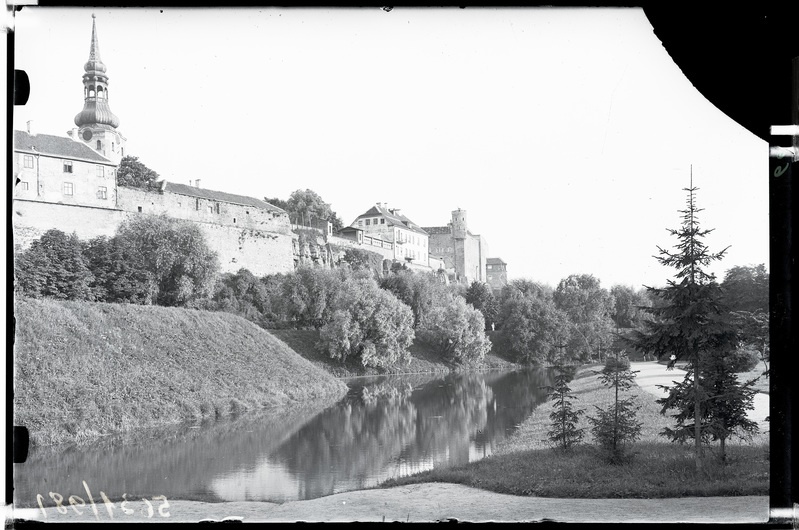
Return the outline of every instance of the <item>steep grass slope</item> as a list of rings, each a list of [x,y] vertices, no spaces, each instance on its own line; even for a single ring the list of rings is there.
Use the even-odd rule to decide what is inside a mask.
[[[284,343],[256,325],[231,314],[162,307],[46,300],[17,299],[15,306],[16,332],[14,351],[14,424],[28,427],[33,444],[42,445],[91,439],[104,434],[256,409],[328,397],[332,400],[347,392],[344,384],[297,354]]]

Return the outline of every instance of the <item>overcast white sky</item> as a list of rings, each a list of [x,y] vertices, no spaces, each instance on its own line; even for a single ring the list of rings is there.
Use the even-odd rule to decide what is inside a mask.
[[[443,8],[347,9],[56,9],[35,7],[16,13],[15,68],[27,71],[33,85],[28,105],[14,108],[15,129],[32,119],[38,132],[66,136],[83,104],[82,67],[88,57],[94,11],[102,59],[108,68],[111,109],[120,119],[127,150],[168,180],[184,183],[200,177],[203,187],[257,197],[287,198],[293,190],[310,188],[322,195],[347,225],[376,202],[386,202],[422,226],[445,226],[455,208],[467,209],[470,230],[487,238],[491,257],[502,257],[512,278],[522,277],[554,285],[571,273],[593,273],[604,285],[662,285],[674,273],[655,262],[656,246],[670,247],[676,242],[665,229],[678,227],[692,164],[703,227],[716,229],[706,241],[713,251],[731,245],[726,259],[711,269],[721,278],[731,266],[768,263],[767,144],[724,115],[695,90],[666,52],[640,8],[563,8],[467,9]]]

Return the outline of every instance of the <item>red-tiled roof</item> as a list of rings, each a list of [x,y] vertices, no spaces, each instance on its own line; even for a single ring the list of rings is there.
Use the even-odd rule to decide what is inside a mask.
[[[276,212],[284,212],[284,210],[264,201],[252,197],[233,194],[182,184],[167,182],[165,191],[199,198],[250,206]]]
[[[27,153],[37,153],[45,155],[49,155],[61,158],[81,160],[111,165],[115,165],[114,163],[99,154],[84,143],[68,138],[45,134],[41,134],[31,135],[24,131],[14,130],[14,150]]]
[[[387,224],[391,226],[397,226],[408,229],[414,232],[424,235],[429,235],[426,231],[402,214],[395,213],[395,210],[375,205],[366,212],[357,217],[356,220],[368,217],[382,216],[386,218]]]

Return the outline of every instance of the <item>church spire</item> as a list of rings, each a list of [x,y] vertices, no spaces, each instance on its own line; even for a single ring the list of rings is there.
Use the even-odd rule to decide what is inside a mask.
[[[112,113],[108,104],[108,77],[106,73],[106,67],[100,57],[96,28],[95,15],[92,13],[92,33],[89,58],[84,67],[85,72],[83,76],[84,92],[84,108],[75,118],[75,124],[82,129],[86,128],[97,129],[116,129],[119,125],[119,119]]]
[[[92,14],[92,32],[90,49],[89,60],[84,66],[84,68],[87,72],[91,70],[105,72],[106,68],[101,59],[100,56],[99,46],[97,38],[95,16],[96,15]]]
[[[124,154],[124,146],[126,139],[117,131],[120,121],[111,111],[109,105],[108,77],[106,73],[106,67],[100,57],[99,43],[97,33],[95,15],[92,13],[92,33],[88,60],[84,65],[84,73],[82,78],[84,87],[84,106],[82,111],[75,116],[74,122],[77,127],[68,133],[74,140],[82,142],[89,146],[102,156],[118,164]]]

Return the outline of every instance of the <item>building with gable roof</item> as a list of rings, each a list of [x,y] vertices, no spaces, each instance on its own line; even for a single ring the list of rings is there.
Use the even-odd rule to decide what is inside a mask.
[[[362,230],[365,236],[376,236],[381,240],[392,243],[394,260],[423,267],[429,267],[428,257],[429,253],[429,236],[427,232],[400,212],[398,208],[388,208],[384,203],[377,203],[364,213],[358,216],[349,226]]]
[[[196,223],[200,226],[211,248],[218,253],[222,271],[231,273],[245,267],[256,275],[293,271],[296,239],[284,210],[256,198],[200,188],[198,180],[192,185],[161,181],[155,190],[146,190],[117,186],[117,167],[124,154],[125,138],[117,131],[120,121],[109,108],[107,69],[100,58],[96,23],[93,15],[89,60],[84,66],[84,108],[75,118],[75,127],[64,137],[36,133],[29,124],[28,131],[14,131],[14,198],[12,219],[15,250],[22,250],[46,231],[53,228],[76,234],[83,239],[113,235],[120,223],[133,216],[145,213],[162,214]]]
[[[508,284],[507,271],[507,263],[500,258],[488,258],[486,261],[486,270],[487,282],[494,292],[500,291],[504,286]]]
[[[98,208],[115,208],[117,192],[115,174],[117,164],[105,158],[86,145],[69,139],[52,135],[32,134],[30,129],[26,131],[14,131],[15,198],[36,201],[56,203]]]

